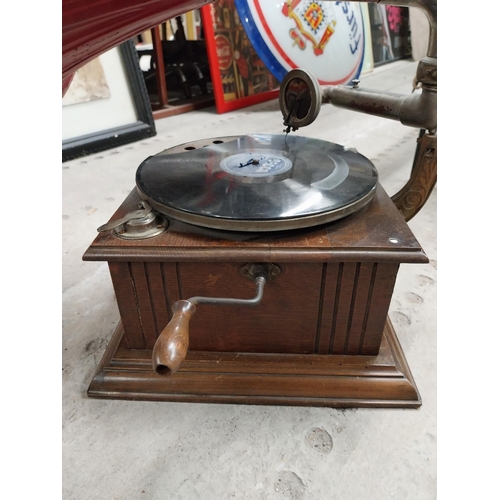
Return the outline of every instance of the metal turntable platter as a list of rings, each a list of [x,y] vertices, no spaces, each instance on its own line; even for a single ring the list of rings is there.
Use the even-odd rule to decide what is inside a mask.
[[[356,212],[373,198],[378,179],[376,168],[366,157],[340,145],[321,140],[297,136],[256,134],[225,141],[213,139],[211,144],[201,148],[187,147],[179,153],[179,147],[166,150],[145,160],[139,167],[136,174],[136,183],[139,194],[161,213],[188,223],[210,228],[234,231],[277,231],[309,227],[333,221]]]

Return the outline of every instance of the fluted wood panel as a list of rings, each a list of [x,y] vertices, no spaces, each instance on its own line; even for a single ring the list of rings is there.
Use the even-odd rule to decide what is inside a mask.
[[[118,306],[124,329],[123,343],[130,349],[143,349],[152,347],[161,331],[171,319],[171,305],[180,298],[175,263],[110,262],[109,266]]]
[[[109,267],[118,307],[122,321],[124,330],[123,340],[127,348],[132,349],[143,349],[146,345],[142,330],[143,330],[137,304],[135,286],[130,270],[130,263],[109,262]]]
[[[263,301],[255,307],[198,305],[190,326],[190,350],[203,351],[308,354],[324,354],[377,355],[398,268],[395,264],[341,262],[337,263],[278,263],[282,271],[278,277],[266,284]],[[171,318],[171,308],[175,301],[196,296],[250,298],[255,294],[255,285],[240,274],[240,264],[204,263],[115,262],[109,264],[125,332],[125,345],[132,349],[151,349],[161,331]]]
[[[360,350],[360,354],[375,355],[378,353],[385,321],[387,316],[392,295],[399,267],[399,265],[394,263],[377,263],[372,280],[371,290],[369,299],[370,306],[367,312],[366,323],[366,327]]]

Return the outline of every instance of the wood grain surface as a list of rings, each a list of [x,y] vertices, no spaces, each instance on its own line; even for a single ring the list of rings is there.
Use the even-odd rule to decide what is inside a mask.
[[[389,319],[385,327],[379,356],[307,355],[189,352],[179,371],[170,377],[163,377],[155,374],[151,366],[151,350],[132,350],[125,348],[122,342],[123,328],[118,326],[87,393],[92,398],[124,399],[154,401],[322,406],[335,407],[384,407],[417,408],[422,404],[419,393]]]

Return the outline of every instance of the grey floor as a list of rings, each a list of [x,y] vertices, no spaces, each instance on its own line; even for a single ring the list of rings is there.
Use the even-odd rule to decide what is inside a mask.
[[[156,137],[62,164],[63,207],[62,212],[63,289],[62,388],[62,483],[64,500],[181,499],[318,499],[396,499],[429,500],[437,497],[436,422],[436,299],[437,295],[436,188],[422,211],[409,224],[430,259],[430,264],[405,264],[400,269],[390,314],[424,403],[419,410],[381,409],[354,409],[139,402],[88,399],[86,390],[119,318],[106,263],[83,262],[81,257],[96,235],[96,228],[106,222],[133,187],[135,171],[142,160],[162,150],[195,139],[257,132],[281,133],[283,128],[277,101],[272,101],[218,116],[214,107],[157,121]],[[392,196],[408,179],[418,131],[395,122],[324,105],[316,122],[298,133],[353,147],[373,161],[379,171],[381,184]],[[379,68],[361,79],[362,87],[410,94],[417,63],[401,61]]]

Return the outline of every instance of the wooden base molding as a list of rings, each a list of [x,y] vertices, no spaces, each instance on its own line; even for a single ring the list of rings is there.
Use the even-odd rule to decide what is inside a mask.
[[[92,398],[156,401],[220,403],[317,406],[328,407],[344,407],[418,408],[421,404],[420,396],[391,322],[387,317],[380,349],[378,356],[270,354],[196,351],[190,352],[178,372],[169,377],[158,376],[151,367],[151,349],[128,349],[123,344],[123,326],[119,324],[88,390],[88,396]]]

